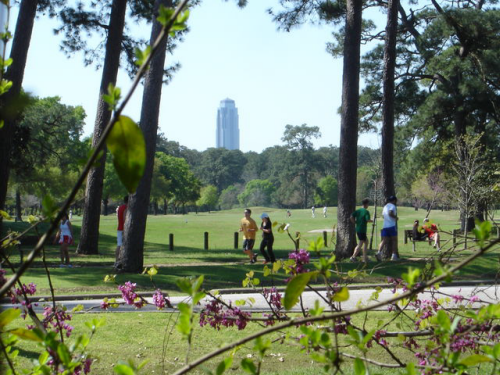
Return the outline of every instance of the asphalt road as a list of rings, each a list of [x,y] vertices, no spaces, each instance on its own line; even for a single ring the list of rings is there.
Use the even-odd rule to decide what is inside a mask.
[[[426,292],[421,295],[420,299],[431,299],[433,294],[438,298],[450,298],[447,307],[457,307],[458,305],[452,296],[461,296],[465,298],[460,303],[465,304],[469,303],[469,299],[474,296],[480,299],[471,306],[477,308],[485,304],[498,303],[500,299],[500,291],[498,286],[491,285],[489,286],[450,286],[442,287],[435,291],[431,292]],[[342,310],[355,310],[360,304],[364,306],[373,304],[379,301],[386,301],[394,296],[391,289],[382,289],[379,294],[377,301],[369,299],[376,290],[374,288],[362,289],[349,289],[349,300],[342,303]],[[245,311],[265,312],[270,310],[268,304],[262,295],[257,293],[223,293],[218,296],[223,299],[226,303],[230,303],[235,307],[235,301],[247,300],[244,306],[238,306]],[[68,300],[56,302],[64,305],[70,310],[79,305],[82,305],[85,312],[104,312],[100,307],[103,298],[98,299]],[[315,292],[309,291],[303,292],[303,306],[306,308],[314,306],[315,301],[319,301],[321,306],[328,307],[323,298],[326,298],[324,291]],[[132,306],[123,304],[116,308],[111,308],[107,311],[116,312],[133,312],[139,310]],[[170,297],[171,304],[175,307],[180,302],[190,302],[186,297]],[[154,305],[145,305],[140,311],[158,311]],[[52,302],[38,302],[38,306],[35,309],[39,311],[43,310],[43,305]],[[206,297],[197,308],[199,310],[210,300]],[[2,310],[14,306],[7,303],[1,305]],[[163,312],[173,312],[178,311],[175,309],[164,309]],[[296,305],[291,311],[300,311],[300,306]],[[150,303],[152,303],[152,297],[144,298]],[[123,302],[122,298],[117,298],[117,302]],[[386,310],[387,306],[379,309]]]

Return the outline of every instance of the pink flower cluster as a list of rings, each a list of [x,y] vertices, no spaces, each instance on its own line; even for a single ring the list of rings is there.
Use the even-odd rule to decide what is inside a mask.
[[[200,314],[200,326],[204,326],[208,324],[219,331],[221,327],[228,327],[237,326],[238,330],[242,330],[246,327],[248,320],[252,314],[241,311],[238,307],[231,307],[227,308],[217,300],[211,300],[205,307]]]
[[[142,308],[145,304],[143,299],[141,298],[135,293],[136,283],[132,283],[128,281],[123,285],[119,285],[118,288],[122,293],[122,297],[128,305],[133,305],[137,308]]]
[[[265,288],[263,290],[263,295],[264,297],[271,307],[273,314],[263,314],[264,317],[269,318],[265,323],[266,326],[271,326],[275,324],[275,320],[272,318],[278,316],[279,318],[282,314],[283,307],[282,304],[282,296],[275,287],[269,289]]]
[[[304,265],[309,263],[310,261],[310,256],[309,252],[303,249],[298,250],[300,251],[296,251],[289,253],[289,259],[291,259],[295,260],[295,265],[292,270],[294,274],[296,274],[305,273],[309,271],[308,269],[304,269]]]
[[[70,337],[71,334],[74,327],[73,327],[66,323],[66,321],[71,321],[72,316],[65,311],[62,307],[56,306],[55,310],[50,306],[46,306],[43,313],[44,317],[42,322],[43,326],[47,329],[51,327],[54,328],[55,332],[59,332],[60,331],[65,332],[66,337]]]
[[[401,288],[403,292],[406,292],[408,290],[407,285],[404,281],[404,280],[397,278],[387,277],[387,282],[393,286],[392,293],[396,293],[397,290]]]
[[[22,288],[13,288],[9,294],[11,299],[11,303],[14,304],[19,303],[18,295],[19,296],[21,296],[25,294],[28,295],[34,295],[36,292],[36,285],[33,283],[31,283],[27,286],[26,284],[22,284]],[[23,300],[23,305],[25,305],[24,301]]]
[[[76,367],[73,374],[76,375],[86,374],[90,373],[92,362],[93,364],[93,360],[89,358],[87,358],[83,363],[83,367],[80,365]]]
[[[157,308],[158,309],[160,310],[166,307],[168,302],[168,306],[171,303],[167,300],[159,289],[157,289],[152,298],[153,300],[153,302]]]

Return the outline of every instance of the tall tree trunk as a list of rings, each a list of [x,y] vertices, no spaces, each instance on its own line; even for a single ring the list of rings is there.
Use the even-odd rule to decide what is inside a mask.
[[[395,86],[394,80],[396,60],[396,43],[399,0],[389,0],[388,9],[384,58],[383,87],[383,108],[382,141],[381,147],[382,155],[382,177],[383,193],[386,198],[395,194],[394,169],[394,116]]]
[[[16,28],[13,39],[10,57],[13,59],[13,63],[9,68],[5,75],[5,79],[12,81],[12,85],[8,92],[0,97],[0,116],[4,121],[4,125],[0,130],[0,209],[4,211],[5,205],[10,168],[10,157],[13,135],[15,131],[16,121],[15,116],[6,116],[6,108],[9,106],[15,106],[20,94],[22,85],[27,58],[38,2],[38,0],[21,0]],[[2,220],[1,215],[0,218],[0,231]]]
[[[151,188],[159,117],[164,68],[166,53],[167,39],[165,38],[152,59],[150,67],[145,77],[140,124],[145,138],[146,148],[146,164],[144,174],[135,193],[131,195],[129,200],[124,231],[124,239],[121,256],[121,267],[124,272],[142,272],[143,267],[144,241]],[[162,26],[155,18],[160,5],[171,6],[172,0],[155,0],[155,15],[151,35],[151,46],[161,32]]]
[[[362,0],[348,0],[345,36],[343,71],[342,104],[341,127],[339,158],[339,173],[338,216],[336,255],[340,259],[349,257],[354,249],[355,239],[354,227],[350,221],[350,217],[355,208],[356,201],[357,155],[358,127],[359,97],[360,46],[361,36]]]
[[[108,35],[102,76],[92,144],[93,148],[98,143],[105,128],[111,117],[111,111],[109,111],[108,105],[103,99],[103,95],[107,93],[109,83],[116,84],[117,74],[118,74],[123,33],[127,0],[113,0],[109,24]],[[104,175],[106,155],[106,146],[103,150],[103,155],[98,162],[99,166],[92,168],[88,175],[87,180],[85,199],[83,207],[83,214],[80,241],[77,250],[78,253],[85,254],[98,254],[98,249],[99,229]]]
[[[388,5],[388,12],[386,30],[384,57],[383,86],[382,135],[381,154],[382,170],[382,182],[384,197],[386,198],[395,195],[394,166],[394,137],[395,127],[394,120],[395,84],[396,44],[399,0],[389,0]],[[389,258],[392,253],[392,243],[390,241],[383,251],[383,259]]]

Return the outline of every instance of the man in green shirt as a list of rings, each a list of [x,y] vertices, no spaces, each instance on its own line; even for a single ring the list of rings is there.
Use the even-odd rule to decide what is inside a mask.
[[[364,198],[362,202],[363,207],[357,210],[351,215],[350,219],[352,223],[356,224],[356,231],[359,242],[350,260],[354,262],[356,257],[362,247],[363,251],[363,258],[365,263],[369,262],[368,261],[367,252],[367,223],[373,222],[370,218],[370,214],[367,209],[370,202],[368,198]]]

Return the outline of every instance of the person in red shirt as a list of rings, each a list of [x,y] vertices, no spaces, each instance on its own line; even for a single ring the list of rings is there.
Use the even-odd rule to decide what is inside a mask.
[[[423,226],[422,227],[425,231],[430,239],[434,241],[434,245],[433,246],[437,248],[438,251],[441,251],[440,242],[440,235],[437,227],[436,224],[430,223],[428,218],[425,218],[423,222]]]
[[[116,211],[117,213],[118,226],[117,231],[117,246],[115,252],[115,263],[114,267],[117,267],[119,262],[122,243],[123,243],[123,233],[127,207],[128,207],[128,196],[125,196],[123,200],[124,200],[124,204],[118,206]]]

